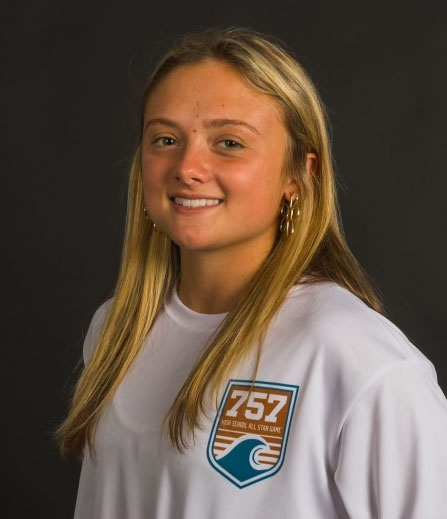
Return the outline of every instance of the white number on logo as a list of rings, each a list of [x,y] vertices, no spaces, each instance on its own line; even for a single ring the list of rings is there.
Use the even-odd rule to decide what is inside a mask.
[[[247,405],[247,408],[245,412],[245,418],[255,420],[259,420],[263,417],[264,411],[264,404],[260,402],[255,401],[256,398],[264,400],[267,398],[267,393],[263,392],[252,392],[249,397]],[[256,412],[251,412],[248,408],[256,409]]]
[[[276,423],[277,421],[277,416],[280,411],[287,403],[287,396],[275,394],[268,394],[264,392],[253,392],[249,395],[245,413],[245,418],[253,420],[259,420],[263,417],[265,408],[264,404],[258,400],[266,400],[268,396],[268,403],[278,402],[274,408],[265,418],[265,422]],[[231,394],[231,399],[238,399],[231,409],[227,410],[226,415],[232,417],[237,417],[239,409],[247,398],[249,391],[234,389]]]
[[[287,396],[283,395],[273,394],[269,394],[268,402],[271,403],[276,402],[274,401],[278,402],[277,404],[270,414],[265,417],[265,421],[268,422],[276,423],[277,419],[277,415],[287,402]]]
[[[231,399],[233,399],[239,397],[239,398],[233,407],[226,412],[226,415],[232,417],[237,417],[237,413],[239,408],[246,399],[247,398],[248,392],[247,391],[234,389],[231,394]]]

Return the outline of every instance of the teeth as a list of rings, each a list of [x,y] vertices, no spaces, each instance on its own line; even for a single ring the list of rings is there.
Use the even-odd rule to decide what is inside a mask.
[[[175,199],[175,203],[187,207],[201,207],[214,205],[218,205],[221,201],[214,199],[191,199],[176,197]]]

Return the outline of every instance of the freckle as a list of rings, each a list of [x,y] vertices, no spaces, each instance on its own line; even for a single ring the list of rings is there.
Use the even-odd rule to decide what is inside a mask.
[[[196,133],[197,130],[195,129],[193,129],[193,133]]]

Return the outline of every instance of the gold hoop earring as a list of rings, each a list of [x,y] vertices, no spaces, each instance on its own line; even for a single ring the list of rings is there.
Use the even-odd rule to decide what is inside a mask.
[[[293,200],[293,194],[290,201],[282,206],[280,215],[281,215],[280,231],[288,237],[295,232],[294,224],[296,220],[300,214],[300,210],[298,208],[298,195],[295,195],[295,198]]]
[[[144,215],[146,220],[150,221],[150,219],[147,212],[146,207],[143,208]],[[153,222],[153,227],[155,231],[157,230],[156,227],[155,223],[153,221],[152,224]]]

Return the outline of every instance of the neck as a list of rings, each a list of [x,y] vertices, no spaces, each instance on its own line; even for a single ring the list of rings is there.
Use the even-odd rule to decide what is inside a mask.
[[[185,305],[196,312],[211,314],[223,313],[230,311],[247,284],[257,272],[271,250],[272,243],[268,247],[259,248],[249,247],[245,244],[238,247],[231,247],[230,250],[206,251],[180,250],[181,272],[178,287],[178,296]]]

